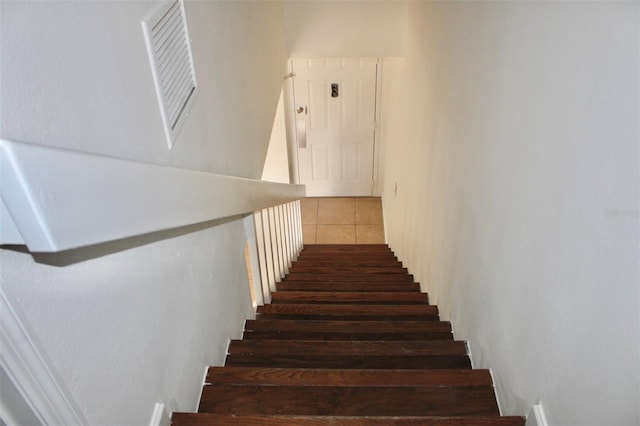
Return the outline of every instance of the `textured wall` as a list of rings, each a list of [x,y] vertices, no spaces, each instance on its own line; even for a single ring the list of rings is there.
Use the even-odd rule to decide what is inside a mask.
[[[389,243],[439,305],[444,318],[452,320],[457,339],[469,339],[476,367],[492,367],[502,408],[506,414],[524,414],[540,398],[551,425],[631,425],[640,423],[639,235],[639,54],[639,3],[435,2],[410,2],[406,59],[385,60],[385,71],[383,129],[386,145],[384,200],[385,224]]]

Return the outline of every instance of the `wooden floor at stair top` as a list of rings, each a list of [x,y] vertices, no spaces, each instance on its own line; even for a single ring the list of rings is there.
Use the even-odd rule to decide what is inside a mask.
[[[258,308],[256,320],[247,320],[243,339],[230,342],[225,367],[210,367],[197,413],[173,413],[172,422],[174,426],[237,425],[350,425],[447,425],[451,426],[474,425],[524,425],[523,417],[500,417],[491,377],[488,370],[472,370],[465,343],[453,339],[450,323],[439,320],[437,307],[429,304],[428,294],[420,293],[419,286],[386,245],[306,245],[299,257],[272,295],[272,303]]]

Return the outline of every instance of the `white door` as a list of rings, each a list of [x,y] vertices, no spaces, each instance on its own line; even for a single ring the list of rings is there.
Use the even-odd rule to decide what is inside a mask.
[[[322,59],[318,60],[293,60],[296,126],[300,183],[307,185],[307,196],[371,196],[373,189],[373,169],[374,153],[377,59]]]

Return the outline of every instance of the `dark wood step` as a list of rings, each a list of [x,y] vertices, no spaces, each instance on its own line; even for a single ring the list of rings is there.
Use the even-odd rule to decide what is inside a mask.
[[[276,283],[277,291],[336,291],[368,291],[379,292],[383,291],[387,292],[408,292],[406,291],[420,292],[420,284],[406,281],[407,282],[343,282],[339,281],[331,282],[308,282],[288,280]]]
[[[300,273],[309,274],[334,274],[338,273],[355,274],[406,274],[409,272],[406,268],[399,266],[364,266],[342,265],[318,266],[309,266],[295,263],[289,270],[289,274],[296,274]]]
[[[316,369],[282,368],[238,367],[210,367],[206,379],[206,384],[255,385],[317,386],[370,386],[419,387],[468,386],[492,386],[492,379],[489,370],[409,370],[387,369],[383,370],[371,369]]]
[[[351,355],[366,356],[396,356],[439,355],[467,355],[467,350],[465,342],[459,341],[299,341],[277,340],[232,340],[229,345],[228,354],[262,354],[277,355],[281,354],[292,355],[303,355],[312,354],[316,356],[347,356]]]
[[[451,332],[451,324],[446,321],[399,321],[395,320],[385,321],[378,320],[368,321],[317,320],[302,321],[288,320],[247,320],[245,324],[245,330],[252,331],[292,331],[309,332],[313,331],[335,333],[357,333],[380,332],[390,333],[409,332]]]
[[[353,265],[362,262],[397,262],[399,261],[397,257],[390,254],[386,255],[354,254],[346,255],[340,254],[328,255],[316,253],[317,254],[312,253],[310,254],[301,254],[296,261],[307,262],[313,262],[318,261],[327,262],[332,261],[337,264],[346,265]]]
[[[492,386],[412,387],[348,387],[256,386],[210,385],[204,387],[198,411],[228,414],[258,414],[329,415],[355,416],[359,415],[410,416],[420,416],[500,415]]]
[[[471,369],[469,357],[465,355],[443,355],[395,356],[360,356],[356,355],[342,356],[293,355],[232,354],[227,356],[225,366],[273,367],[284,368],[306,368],[375,369]]]
[[[414,282],[413,275],[404,273],[392,274],[349,273],[326,273],[322,274],[308,273],[291,273],[286,275],[283,281],[325,282],[381,282]]]
[[[232,415],[205,413],[185,413],[173,412],[172,417],[172,426],[219,426],[223,425],[236,426],[323,426],[327,425],[340,426],[524,426],[526,420],[522,417],[472,416],[454,417],[410,416],[396,417],[380,416],[376,417],[368,416],[300,416],[272,415]]]
[[[332,332],[301,332],[291,331],[287,332],[273,331],[245,331],[243,334],[243,339],[248,340],[342,340],[360,341],[373,340],[387,341],[400,340],[412,341],[413,340],[453,340],[453,335],[449,332],[404,332],[388,333],[374,332],[360,333],[346,332],[340,333]]]
[[[328,260],[307,260],[300,258],[295,261],[294,265],[305,266],[341,266],[364,267],[381,267],[385,266],[396,267],[403,267],[402,262],[391,259],[376,259],[372,260],[362,259],[361,260],[355,259],[346,259],[342,261],[338,259]]]
[[[302,252],[314,251],[321,252],[332,252],[336,251],[343,252],[352,252],[356,251],[373,252],[377,252],[381,251],[386,252],[390,252],[391,250],[389,246],[385,244],[304,244]]]
[[[453,340],[450,323],[438,321],[371,321],[293,320],[276,320],[261,319],[246,321],[243,338],[249,340],[257,339],[302,340],[371,340],[375,341],[386,340]]]
[[[429,299],[427,293],[405,292],[334,292],[312,291],[276,291],[271,294],[272,299],[270,303],[367,303],[374,304],[423,303],[428,304]]]
[[[418,304],[389,305],[345,304],[295,304],[274,304],[258,306],[257,311],[260,318],[269,318],[269,313],[273,318],[273,315],[281,315],[283,320],[287,316],[293,319],[317,319],[332,318],[373,320],[378,319],[391,319],[438,320],[438,309],[436,305]]]

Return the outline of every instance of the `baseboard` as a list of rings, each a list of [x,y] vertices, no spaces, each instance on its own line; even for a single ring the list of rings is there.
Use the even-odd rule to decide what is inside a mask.
[[[57,379],[53,369],[42,352],[29,334],[28,328],[0,288],[0,310],[2,321],[0,329],[0,344],[2,351],[0,358],[0,364],[15,385],[23,399],[35,415],[43,424],[73,426],[90,424],[81,413],[72,397],[63,384]]]
[[[171,420],[169,415],[165,409],[165,405],[159,402],[155,404],[151,419],[148,426],[171,426]]]
[[[536,403],[538,404],[533,405],[527,417],[526,421],[525,426],[549,426],[541,402]]]

